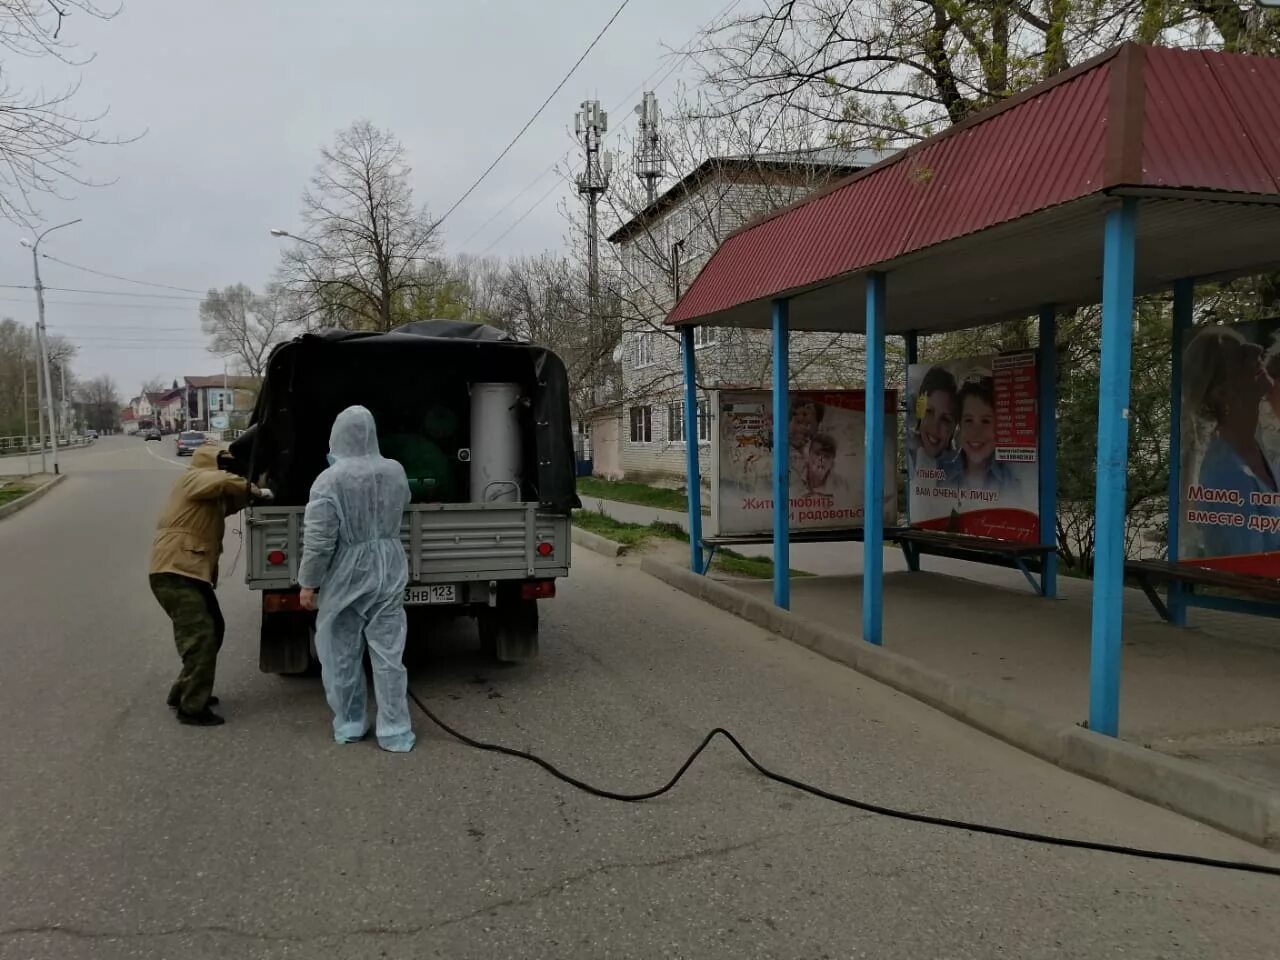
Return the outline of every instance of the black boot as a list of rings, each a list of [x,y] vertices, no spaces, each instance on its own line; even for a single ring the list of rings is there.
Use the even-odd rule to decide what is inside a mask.
[[[202,712],[190,714],[179,709],[176,714],[179,722],[185,725],[202,726],[213,726],[225,724],[225,719],[206,707]]]
[[[167,704],[170,708],[177,709],[180,703],[180,696],[175,692],[171,692],[167,700]],[[207,701],[207,706],[217,706],[220,702],[219,698],[215,695],[211,695]]]

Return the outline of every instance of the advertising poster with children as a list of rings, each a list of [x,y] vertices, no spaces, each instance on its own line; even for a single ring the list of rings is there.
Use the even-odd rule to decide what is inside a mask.
[[[1035,352],[1030,351],[912,365],[908,370],[906,449],[910,518],[913,527],[1028,543],[1040,542],[1038,503],[1038,378]]]
[[[717,442],[712,461],[712,517],[709,527],[713,535],[769,534],[773,524],[772,468],[774,443],[788,443],[790,476],[790,526],[797,530],[849,530],[863,527],[865,391],[859,390],[790,393],[790,418],[785,434],[775,440],[770,390],[720,391],[716,399]],[[896,523],[896,487],[894,473],[898,430],[895,423],[896,395],[891,391],[886,393],[884,518],[887,524]]]
[[[1280,319],[1265,322],[1205,326],[1187,335],[1182,355],[1181,442],[1181,491],[1178,560],[1258,576],[1280,577]]]

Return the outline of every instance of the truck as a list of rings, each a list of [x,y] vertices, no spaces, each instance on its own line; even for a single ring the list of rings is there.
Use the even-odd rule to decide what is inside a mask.
[[[250,504],[243,516],[246,584],[261,593],[260,670],[296,675],[315,670],[314,615],[301,608],[297,575],[304,547],[304,512],[311,484],[327,465],[329,432],[337,414],[352,404],[368,407],[378,426],[380,452],[404,465],[413,497],[399,530],[410,570],[405,602],[411,643],[424,639],[441,616],[469,615],[476,620],[482,649],[502,662],[523,662],[538,655],[540,602],[555,597],[557,579],[568,576],[571,562],[571,513],[578,505],[567,371],[561,359],[544,347],[515,338],[489,325],[424,319],[383,332],[323,331],[300,336],[273,349],[248,428],[230,446],[238,471],[274,494],[271,502]]]

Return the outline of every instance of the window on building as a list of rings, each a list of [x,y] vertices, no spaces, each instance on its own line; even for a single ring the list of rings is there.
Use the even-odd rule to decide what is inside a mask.
[[[656,362],[656,334],[650,332],[636,333],[636,361],[635,365],[637,368],[651,365]]]
[[[652,406],[647,406],[630,407],[630,439],[632,443],[652,443]]]
[[[684,433],[684,406],[682,402],[673,402],[668,405],[668,425],[667,438],[669,442],[680,442],[685,440]]]
[[[700,442],[710,442],[712,435],[712,419],[709,401],[703,400],[698,402],[698,438]]]
[[[694,337],[695,347],[702,347],[714,345],[717,341],[718,328],[709,326],[697,326],[694,331]]]

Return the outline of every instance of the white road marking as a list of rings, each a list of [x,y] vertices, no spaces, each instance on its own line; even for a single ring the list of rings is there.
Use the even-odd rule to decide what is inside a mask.
[[[161,455],[156,454],[149,446],[143,446],[148,455],[160,462],[177,469],[184,470],[188,467],[186,464],[179,463]],[[150,441],[143,441],[144,445]]]

